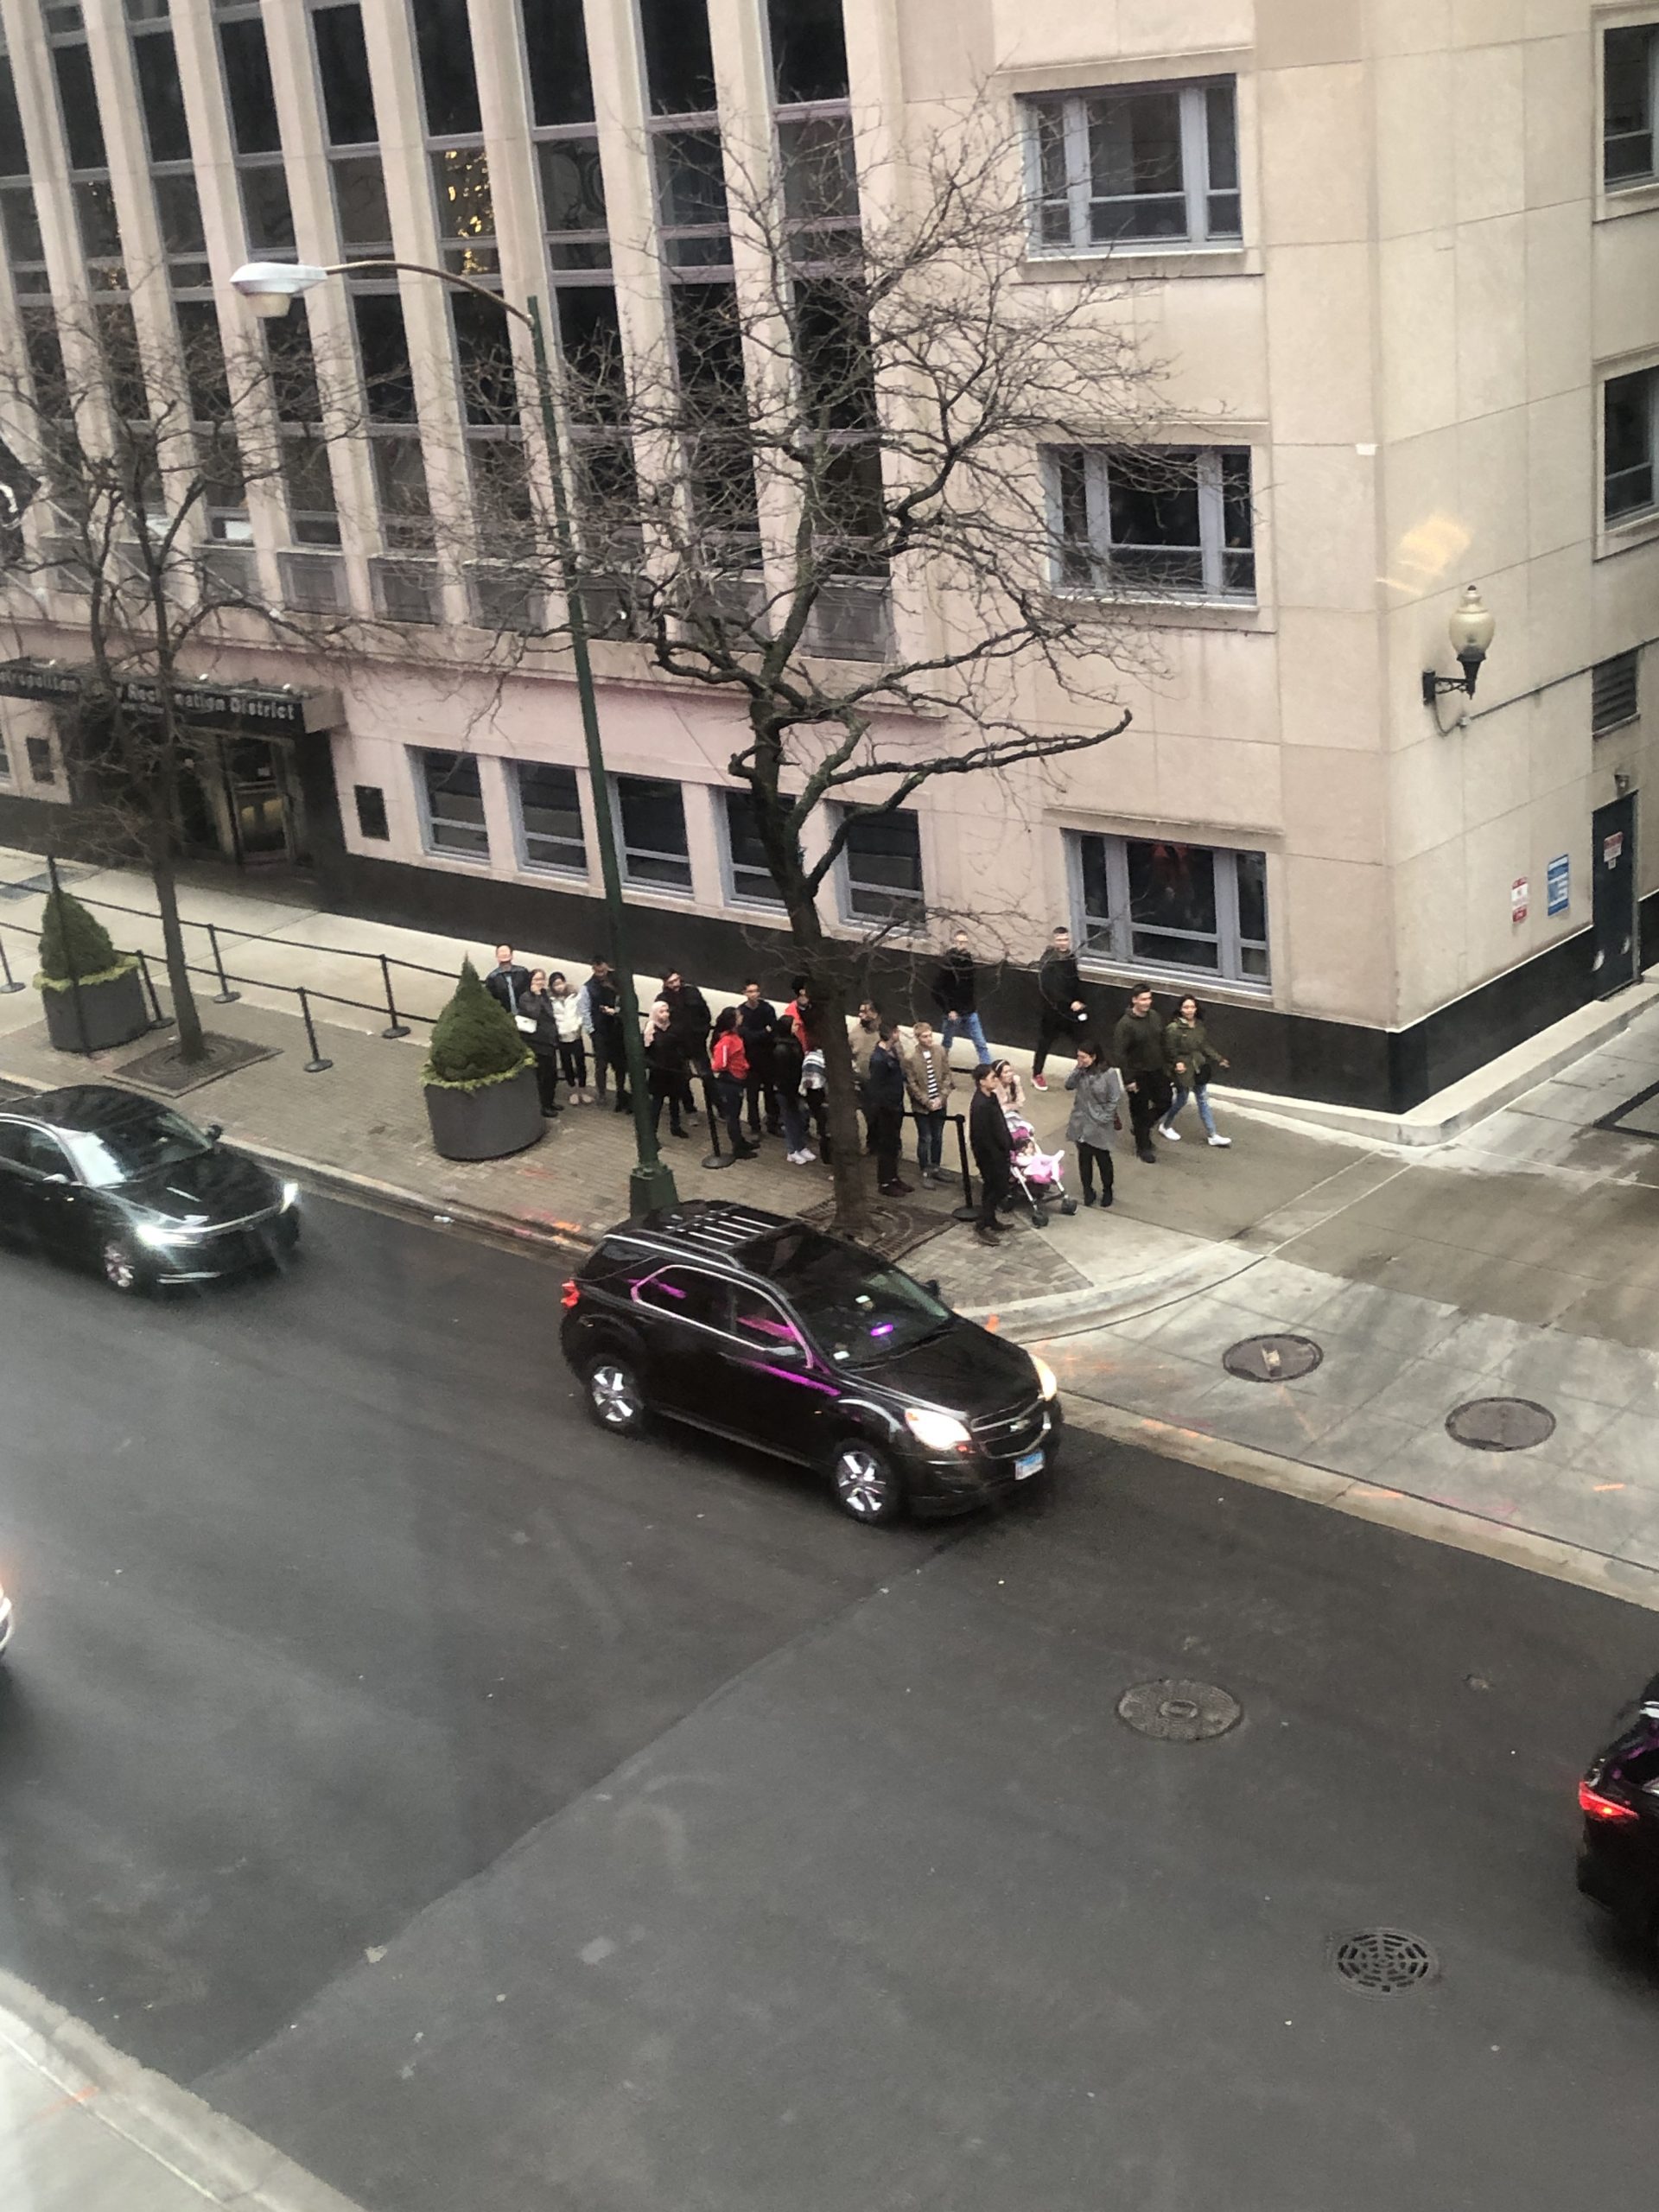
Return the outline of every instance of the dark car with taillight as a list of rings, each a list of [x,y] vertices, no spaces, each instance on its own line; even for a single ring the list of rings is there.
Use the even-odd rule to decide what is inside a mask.
[[[1579,1803],[1584,1819],[1578,1864],[1579,1888],[1616,1913],[1641,1942],[1659,1955],[1659,1677],[1656,1677],[1620,1719],[1618,1733],[1592,1764],[1579,1785]]]
[[[693,1201],[614,1228],[565,1288],[561,1344],[601,1427],[627,1436],[660,1415],[821,1471],[842,1510],[864,1523],[962,1513],[1028,1486],[1053,1466],[1063,1424],[1055,1376],[1035,1356],[954,1313],[936,1290],[873,1251],[787,1217],[716,1201]]]

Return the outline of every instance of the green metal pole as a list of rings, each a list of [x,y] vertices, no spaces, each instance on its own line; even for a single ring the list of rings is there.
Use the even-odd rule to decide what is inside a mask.
[[[564,476],[550,365],[539,301],[532,296],[525,302],[532,337],[538,397],[551,476],[556,539],[567,603],[571,650],[591,780],[612,953],[618,984],[628,1079],[635,1124],[637,1162],[630,1176],[630,1213],[632,1217],[678,1204],[672,1173],[660,1155],[652,1126],[645,1054],[627,937],[626,910],[614,837],[608,779],[603,753],[575,537]]]

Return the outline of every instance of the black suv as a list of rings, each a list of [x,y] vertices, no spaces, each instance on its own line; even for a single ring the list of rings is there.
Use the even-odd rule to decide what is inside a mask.
[[[1659,1952],[1659,1677],[1656,1677],[1619,1719],[1619,1733],[1588,1769],[1578,1789],[1583,1823],[1578,1864],[1578,1887],[1615,1912],[1640,1941]]]
[[[908,1509],[921,1516],[962,1513],[1031,1481],[1054,1465],[1062,1416],[1053,1374],[1030,1353],[954,1313],[936,1293],[878,1255],[791,1218],[732,1204],[691,1201],[613,1230],[565,1290],[562,1345],[601,1427],[627,1435],[659,1414],[824,1471],[843,1510],[866,1524],[889,1522]]]

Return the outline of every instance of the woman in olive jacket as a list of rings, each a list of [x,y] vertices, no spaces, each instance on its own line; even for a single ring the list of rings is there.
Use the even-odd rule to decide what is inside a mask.
[[[1121,1128],[1121,1111],[1125,1095],[1122,1079],[1096,1039],[1081,1039],[1076,1047],[1076,1065],[1065,1080],[1065,1089],[1076,1095],[1066,1128],[1067,1140],[1076,1147],[1085,1207],[1096,1205],[1096,1171],[1098,1167],[1101,1185],[1098,1204],[1109,1209],[1114,1203],[1114,1168],[1109,1147],[1113,1129]]]
[[[1230,1062],[1210,1046],[1198,1001],[1190,995],[1180,1000],[1176,1017],[1166,1026],[1166,1039],[1174,1088],[1172,1103],[1160,1127],[1160,1134],[1172,1141],[1179,1141],[1173,1125],[1191,1096],[1196,1094],[1198,1116],[1211,1147],[1226,1148],[1232,1141],[1217,1131],[1208,1096],[1208,1085],[1214,1069],[1230,1067]]]

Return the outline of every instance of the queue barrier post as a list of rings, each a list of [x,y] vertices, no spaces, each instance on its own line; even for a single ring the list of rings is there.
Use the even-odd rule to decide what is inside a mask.
[[[213,1002],[221,1005],[235,1002],[241,995],[231,989],[226,970],[216,928],[212,925],[206,925],[219,987],[218,993],[214,995]]]
[[[380,1033],[385,1039],[399,1039],[410,1035],[410,1027],[401,1020],[395,1000],[390,963],[387,956],[383,953],[378,956],[381,968],[390,1025]]]
[[[963,1189],[963,1204],[952,1209],[952,1219],[965,1222],[977,1219],[978,1210],[974,1201],[972,1179],[966,1137],[966,1118],[957,1112],[950,1116],[955,1127]]]
[[[311,1055],[310,1060],[304,1064],[303,1071],[314,1073],[326,1071],[332,1067],[333,1062],[321,1053],[315,1021],[311,1010],[308,994],[304,987],[296,987]]]
[[[718,1117],[714,1099],[714,1078],[711,1072],[701,1075],[711,1149],[700,1164],[707,1170],[726,1169],[736,1164],[735,1154],[722,1154],[720,1145]]]
[[[150,1003],[152,1014],[151,1027],[158,1029],[169,1026],[170,1018],[162,1014],[157,989],[148,958],[143,950],[140,947],[136,955],[140,965],[143,981]]]
[[[0,995],[11,995],[21,991],[24,987],[14,978],[3,940],[3,936],[0,934]]]

